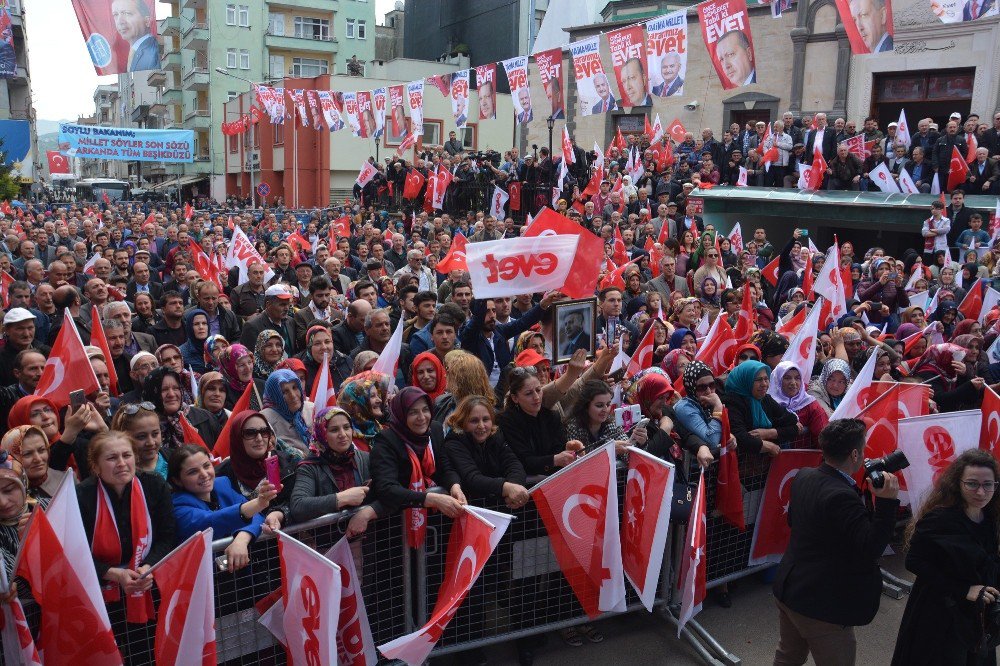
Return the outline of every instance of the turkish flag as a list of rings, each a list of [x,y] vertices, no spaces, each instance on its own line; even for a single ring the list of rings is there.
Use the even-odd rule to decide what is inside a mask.
[[[806,382],[812,374],[816,353],[816,345],[822,308],[815,304],[810,311],[809,315],[803,325],[795,331],[789,342],[789,346],[783,355],[781,361],[793,363],[800,370],[800,377]],[[768,389],[771,396],[777,398],[781,396],[781,387],[779,383],[773,381]]]
[[[100,348],[105,358],[108,362],[106,363],[109,374],[109,391],[111,396],[118,396],[119,393],[117,373],[111,361],[112,357],[99,314],[97,306],[92,306],[92,321],[91,344]]]
[[[57,150],[48,150],[47,155],[48,165],[50,174],[69,174],[70,171],[68,159]]]
[[[185,444],[192,444],[204,448],[206,452],[211,454],[211,450],[206,444],[198,431],[190,422],[183,413],[180,416],[180,421],[183,439]],[[222,463],[222,459],[213,458],[213,462]]]
[[[919,384],[904,384],[893,382],[875,382],[872,387],[878,386],[877,391],[887,389],[856,416],[866,424],[866,433],[864,457],[870,459],[882,457],[898,449],[898,424],[900,419],[926,415],[929,410],[930,387]],[[864,471],[860,470],[854,477],[860,485],[864,480]],[[900,491],[907,491],[904,479],[900,478]]]
[[[909,467],[902,471],[908,491],[909,502],[914,515],[918,515],[922,504],[943,472],[957,456],[965,451],[979,446],[983,418],[981,410],[967,410],[901,419],[898,423],[898,436],[899,450],[903,451],[910,463]]]
[[[348,238],[350,235],[350,219],[348,215],[344,215],[339,218],[331,222],[329,230],[330,240],[331,247],[335,247],[336,243],[339,238]]]
[[[620,289],[625,289],[625,284],[623,274],[626,269],[632,262],[627,262],[620,266],[616,266],[610,259],[606,259],[606,272],[599,285],[599,291],[610,287],[616,287]]]
[[[781,324],[777,327],[776,332],[786,337],[788,337],[794,333],[805,321],[809,314],[809,310],[803,307],[784,323]]]
[[[543,208],[535,218],[530,226],[524,233],[524,237],[564,234],[573,234],[579,236],[576,255],[570,269],[566,283],[561,291],[568,296],[575,299],[592,297],[597,286],[601,263],[604,256],[604,247],[602,239],[576,223],[548,208]]]
[[[621,525],[622,562],[624,573],[648,611],[652,610],[666,546],[675,471],[674,466],[635,447],[629,447],[629,467],[626,479],[623,514]]]
[[[805,295],[806,300],[813,300],[814,296],[813,281],[813,268],[812,255],[810,254],[807,258],[803,273],[802,289]]]
[[[768,167],[773,163],[778,161],[779,157],[779,151],[777,146],[772,144],[764,153],[761,157],[761,161],[764,162],[766,167]]]
[[[453,270],[459,270],[468,271],[468,267],[466,259],[466,251],[467,239],[463,234],[457,233],[452,241],[449,251],[444,258],[439,261],[436,268],[439,273],[446,274]]]
[[[404,199],[412,200],[417,198],[427,179],[416,169],[410,169],[405,178],[405,182],[402,195]]]
[[[653,241],[651,236],[647,238],[647,245],[650,245],[651,247],[646,248],[649,255],[649,264],[652,276],[655,278],[660,276],[661,271],[660,266],[660,262],[665,253],[661,244],[651,242]]]
[[[773,260],[766,265],[762,271],[762,275],[772,286],[776,286],[779,278],[779,272],[780,256],[776,256]]]
[[[412,666],[424,663],[450,621],[456,613],[507,529],[512,516],[470,506],[466,506],[464,511],[453,521],[447,546],[444,579],[439,589],[434,609],[427,623],[417,631],[379,646],[379,651],[388,659],[399,659]]]
[[[41,626],[38,647],[47,664],[82,664],[98,666],[121,666],[123,662],[111,627],[96,572],[87,555],[86,562],[79,562],[81,554],[90,554],[90,544],[83,526],[72,474],[66,474],[48,509],[34,512],[22,541],[21,554],[15,574],[25,579],[30,587],[32,596],[41,608]]]
[[[582,193],[585,196],[592,196],[599,191],[601,182],[604,180],[604,174],[603,167],[598,167],[595,171],[586,187]]]
[[[972,164],[976,159],[976,153],[978,146],[978,141],[974,133],[966,133],[966,137],[967,151],[965,159],[968,164]]]
[[[614,234],[613,255],[612,257],[616,264],[621,265],[628,262],[629,258],[620,228],[617,224],[615,227]]]
[[[534,486],[530,494],[546,527],[557,562],[586,614],[592,619],[607,611],[625,611],[625,593],[621,546],[619,537],[614,444],[609,443],[593,451]]]
[[[694,359],[706,363],[716,376],[725,372],[731,364],[735,355],[735,349],[737,341],[733,330],[724,316],[717,316],[706,338],[702,343]]]
[[[791,499],[791,481],[802,468],[818,466],[822,460],[822,451],[792,449],[783,451],[772,459],[763,495],[757,513],[749,560],[749,566],[765,563],[779,562],[787,548],[790,537],[790,528],[787,521],[788,509]]]
[[[568,164],[575,164],[575,156],[570,136],[569,137],[568,129],[564,124],[561,148],[564,161]]]
[[[100,390],[100,386],[84,347],[74,320],[70,314],[66,312],[60,329],[50,352],[34,394],[48,398],[60,408],[70,405],[69,393],[74,390],[83,390],[86,395],[92,395]]]
[[[976,279],[969,289],[967,293],[958,307],[958,311],[962,313],[964,318],[978,320],[983,306],[983,280]]]
[[[808,178],[808,189],[813,190],[820,190],[828,165],[819,146],[814,146],[814,152],[813,159]]]
[[[0,604],[0,635],[3,641],[3,652],[6,664],[20,664],[24,666],[43,666],[28,624],[20,598],[15,597],[8,603]],[[8,590],[10,586],[5,567],[0,567],[0,589]]]
[[[734,332],[734,336],[738,344],[744,344],[749,340],[754,331],[754,327],[756,322],[756,311],[753,301],[750,286],[750,281],[743,284],[743,293],[739,316]]]
[[[305,252],[307,253],[312,250],[311,242],[303,236],[300,230],[297,230],[289,236],[287,241],[295,253]]]
[[[706,554],[707,534],[707,516],[704,468],[701,469],[697,491],[686,533],[680,571],[679,585],[681,592],[681,605],[678,620],[678,638],[687,622],[700,611],[707,592],[706,586],[707,572]]]
[[[731,429],[728,414],[728,409],[724,407],[722,414],[722,428],[720,456],[716,484],[716,502],[717,508],[724,520],[741,531],[746,530],[743,495],[736,452],[728,448],[728,443],[731,436]]]
[[[190,203],[186,203],[184,209],[184,217],[186,221],[190,221],[194,215],[194,211],[193,207]]]
[[[433,182],[433,199],[432,204],[434,209],[443,209],[446,192],[453,179],[452,175],[448,170],[441,167],[438,171]]]
[[[224,459],[230,457],[229,434],[234,417],[244,411],[251,409],[251,399],[255,391],[255,387],[254,382],[250,381],[243,393],[236,403],[231,411],[230,418],[227,420],[213,446],[212,453],[215,456]]]
[[[335,388],[329,370],[329,358],[327,353],[324,353],[323,361],[319,372],[314,380],[310,395],[310,400],[315,406],[314,411],[317,413],[324,408],[336,406],[336,397]]]
[[[646,334],[644,335],[636,349],[626,370],[626,376],[631,377],[652,366],[655,343],[655,326],[650,326]]]
[[[686,134],[686,130],[679,119],[676,118],[669,126],[667,132],[671,139],[677,143],[683,142]]]
[[[964,160],[957,147],[953,145],[953,150],[950,162],[950,169],[947,184],[947,191],[952,191],[965,182],[969,173],[969,168],[968,163]]]
[[[213,529],[209,528],[194,534],[160,561],[151,571],[160,594],[160,611],[157,623],[154,649],[156,664],[199,664],[213,666],[217,663],[216,652],[212,545]]]
[[[522,207],[521,197],[522,195],[522,183],[519,181],[513,181],[508,184],[508,189],[510,200],[509,205],[511,211],[520,211]]]
[[[337,635],[342,587],[341,568],[310,547],[279,531],[278,536],[278,548],[280,564],[283,611],[283,625],[288,664],[337,664]]]
[[[866,406],[872,402],[873,382],[873,377],[878,355],[872,354],[852,383],[843,397],[840,404],[831,416],[830,420],[841,418],[855,418]]]

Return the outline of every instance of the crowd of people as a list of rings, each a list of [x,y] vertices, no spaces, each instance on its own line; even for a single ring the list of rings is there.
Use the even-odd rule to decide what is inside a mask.
[[[965,209],[962,190],[952,193],[948,209],[936,202],[923,224],[926,245],[893,258],[880,247],[855,248],[847,238],[839,246],[848,312],[818,335],[815,365],[807,375],[783,359],[790,340],[775,329],[812,305],[808,285],[819,278],[825,255],[811,251],[803,228],[776,240],[757,228],[740,249],[684,205],[697,182],[659,174],[611,192],[609,180],[587,201],[560,199],[555,209],[603,238],[609,260],[624,253],[632,263],[618,276],[606,265],[596,294],[598,349],[593,359],[579,349],[566,364],[553,364],[554,305],[568,299],[558,291],[488,299],[477,299],[466,271],[437,272],[458,233],[471,243],[517,237],[524,227],[475,209],[411,213],[372,203],[300,213],[219,206],[192,212],[124,203],[29,206],[23,215],[0,218],[0,268],[6,273],[0,373],[0,547],[9,578],[30,511],[45,510],[66,474],[74,477],[87,536],[109,608],[122,610],[124,597],[149,590],[153,579],[141,575],[186,537],[207,527],[234,539],[224,554],[231,573],[247,566],[251,544],[264,533],[344,509],[353,509],[347,536],[363,535],[373,520],[404,511],[438,511],[453,518],[470,499],[492,499],[516,510],[529,502],[529,477],[551,474],[610,441],[622,458],[633,445],[675,464],[681,480],[717,463],[724,449],[734,452],[741,465],[760,465],[791,448],[822,448],[824,429],[866,360],[877,355],[876,378],[896,382],[922,382],[931,386],[931,413],[977,408],[987,387],[999,389],[1000,365],[985,353],[1000,332],[1000,307],[966,319],[957,306],[978,280],[1000,274],[1000,244],[991,245],[982,217]],[[35,392],[51,349],[69,316],[78,330],[101,388],[69,408]],[[726,181],[743,148],[752,161],[755,138],[736,128],[720,142],[708,135],[678,147],[677,172],[710,174],[701,183]],[[736,327],[745,284],[753,299],[750,334],[722,375],[696,358],[706,325],[723,315]],[[217,267],[237,226],[249,236],[263,260],[221,271]],[[611,369],[618,345],[629,355],[654,328],[651,366],[631,375]],[[394,376],[372,370],[401,321],[404,336]],[[818,114],[791,145],[844,132]],[[560,632],[570,646],[603,640],[598,627],[587,624]],[[986,602],[997,598],[996,530],[983,580]],[[614,419],[616,402],[638,405],[645,420],[628,430]],[[338,406],[314,405],[310,398],[321,377],[330,376]],[[511,154],[498,173],[546,168]],[[531,664],[536,641],[518,641],[520,663]],[[934,541],[918,525],[912,540],[915,553]],[[141,661],[144,645],[120,642],[126,658]],[[266,459],[277,456],[280,484],[269,482]],[[776,285],[761,275],[773,258],[780,259]],[[940,554],[933,552],[913,571],[923,578]],[[152,535],[137,561],[133,555],[140,530]],[[954,585],[925,593],[962,601]],[[957,497],[943,489],[934,506],[954,507]],[[107,352],[90,342],[97,325],[107,338]],[[933,298],[934,310],[909,301],[922,292]],[[31,592],[22,582],[16,593],[30,605]],[[232,412],[244,395],[251,395],[250,408]],[[728,607],[730,593],[722,587],[715,599]],[[224,435],[225,460],[213,459]],[[956,264],[950,252],[972,249]],[[960,473],[945,477],[972,488]],[[723,439],[724,412],[732,435]],[[985,511],[996,522],[995,501]],[[969,552],[950,553],[955,564]]]

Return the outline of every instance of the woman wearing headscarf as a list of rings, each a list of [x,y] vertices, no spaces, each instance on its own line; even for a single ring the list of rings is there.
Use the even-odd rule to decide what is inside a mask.
[[[977,408],[981,403],[985,380],[981,377],[965,378],[966,368],[964,361],[967,351],[954,344],[944,343],[929,346],[927,350],[914,365],[911,375],[931,387],[933,399],[941,412],[955,411],[963,405],[972,405]]]
[[[950,264],[946,264],[940,268],[938,276],[931,286],[929,294],[932,298],[940,290],[950,292],[956,302],[961,302],[964,298],[966,294],[966,289],[958,284],[956,278],[956,270],[954,266]]]
[[[183,357],[184,365],[199,374],[206,371],[207,367],[204,359],[205,353],[205,343],[209,335],[209,329],[208,316],[205,310],[197,308],[186,311],[183,317],[183,324],[187,338],[186,342],[179,348]]]
[[[312,405],[306,401],[301,382],[293,371],[286,369],[278,369],[271,373],[266,380],[263,397],[265,406],[260,412],[271,426],[278,440],[295,449],[294,454],[301,460],[308,452],[308,445],[310,434],[306,421],[311,421]]]
[[[198,376],[187,369],[181,347],[168,343],[160,346],[156,349],[154,355],[158,362],[160,367],[165,367],[171,369],[179,375],[181,379],[183,398],[185,403],[189,404],[193,404],[195,398],[192,392],[192,384],[197,382]]]
[[[271,455],[278,456],[280,484],[277,495],[272,499],[263,514],[265,530],[277,530],[289,515],[288,503],[294,486],[298,460],[280,445],[268,422],[260,412],[250,410],[234,415],[231,419],[229,434],[230,457],[221,463],[216,469],[217,477],[228,477],[233,488],[247,499],[255,499],[258,495],[261,484],[267,477],[264,459]]]
[[[545,337],[541,332],[533,330],[528,330],[521,333],[517,338],[512,355],[516,357],[527,348],[534,348],[540,355],[545,356]]]
[[[297,357],[305,364],[306,376],[304,384],[312,392],[312,388],[321,370],[324,358],[327,359],[329,376],[333,387],[339,387],[346,379],[352,375],[352,363],[350,357],[335,348],[331,330],[327,325],[315,324],[308,329],[305,336],[305,349]]]
[[[691,329],[685,328],[676,328],[670,336],[668,347],[669,351],[681,349],[690,354],[697,353],[697,342],[695,333]]]
[[[957,325],[958,313],[956,302],[951,300],[939,301],[938,306],[929,318],[929,321],[937,321],[941,323],[943,328],[942,334],[945,340],[949,340],[952,336]]]
[[[219,424],[208,412],[203,409],[185,404],[182,391],[181,376],[171,368],[161,367],[152,371],[143,385],[143,400],[152,404],[160,418],[163,454],[168,459],[172,451],[186,443],[180,418],[182,414],[197,431],[206,445],[215,442],[221,431]]]
[[[695,354],[687,351],[682,348],[678,348],[668,352],[659,367],[670,377],[671,381],[675,381],[682,376],[684,369],[693,359]]]
[[[221,428],[226,424],[231,413],[225,406],[227,397],[225,377],[219,372],[211,371],[203,374],[199,381],[199,393],[196,406],[207,411],[214,417]]]
[[[275,370],[278,363],[287,358],[284,347],[284,342],[281,334],[272,329],[265,329],[258,335],[253,355],[254,363],[253,377],[262,382]]]
[[[348,525],[347,536],[352,537],[364,532],[369,521],[387,513],[380,501],[374,500],[367,485],[371,479],[370,460],[369,454],[357,448],[353,442],[353,427],[350,415],[338,406],[321,410],[313,420],[310,443],[310,455],[299,465],[290,501],[291,518],[292,522],[303,522],[327,514],[355,507],[361,507],[352,517]]]
[[[851,384],[853,379],[849,364],[845,360],[838,358],[830,358],[825,362],[818,378],[809,383],[807,393],[817,399],[828,415],[832,415],[839,405]]]
[[[778,403],[768,394],[771,370],[767,365],[757,361],[745,361],[731,371],[727,377],[724,403],[728,409],[731,431],[736,438],[740,454],[763,454],[774,457],[801,435],[804,430],[797,420],[796,416]]]
[[[447,377],[444,366],[435,353],[426,350],[415,357],[411,365],[411,385],[419,387],[427,393],[433,402],[446,391],[447,383]]]
[[[808,394],[805,389],[805,382],[797,365],[789,361],[783,361],[777,365],[772,374],[769,394],[777,403],[796,416],[805,431],[791,443],[791,448],[800,449],[819,449],[818,434],[827,425],[829,418],[827,413],[814,397]]]
[[[81,480],[90,474],[85,463],[90,440],[95,435],[109,428],[94,405],[88,401],[75,410],[67,410],[61,426],[58,408],[50,399],[40,396],[30,395],[20,398],[12,407],[8,416],[8,427],[12,428],[20,426],[33,425],[42,429],[49,441],[49,466],[57,470],[64,471],[71,467],[78,469]]]
[[[254,362],[253,355],[243,344],[235,343],[220,353],[220,372],[225,380],[227,397],[225,403],[226,409],[232,409],[243,395],[247,387],[253,380]]]
[[[27,492],[43,509],[47,508],[67,472],[54,469],[49,466],[50,451],[48,438],[40,427],[25,425],[14,427],[5,434],[0,442],[0,450],[22,465],[25,475]]]
[[[723,404],[717,390],[717,384],[713,373],[706,363],[695,360],[686,366],[683,373],[683,382],[686,396],[673,405],[674,421],[675,428],[686,448],[694,450],[699,464],[703,467],[708,467],[720,453],[722,432]]]
[[[337,405],[346,410],[352,419],[354,445],[360,450],[370,452],[375,439],[382,429],[385,421],[385,406],[390,379],[386,374],[370,371],[350,377],[342,384],[338,393]]]
[[[203,346],[204,351],[203,358],[206,370],[201,372],[213,370],[215,371],[219,370],[221,353],[231,345],[224,336],[217,334],[208,337]]]
[[[909,298],[906,294],[903,286],[905,282],[903,274],[898,272],[892,262],[879,258],[872,260],[868,278],[859,284],[857,291],[857,300],[864,302],[871,302],[874,306],[868,313],[868,318],[871,323],[880,327],[883,322],[889,321],[889,332],[894,331],[898,324],[898,320],[895,314],[899,309],[904,309],[909,306]],[[888,309],[888,315],[884,315],[879,306],[885,305]]]
[[[28,492],[28,482],[21,464],[12,457],[0,453],[0,555],[8,581],[13,581],[15,560],[20,548],[22,530],[26,527],[32,511],[34,502]]]
[[[443,432],[440,425],[432,422],[432,404],[426,393],[415,387],[405,387],[390,400],[388,425],[376,438],[371,457],[372,485],[374,492],[390,515],[406,508],[407,542],[410,547],[419,547],[424,542],[427,509],[436,509],[450,518],[456,517],[466,501],[460,483],[443,448]],[[426,492],[432,486],[440,486],[448,491],[448,495]]]

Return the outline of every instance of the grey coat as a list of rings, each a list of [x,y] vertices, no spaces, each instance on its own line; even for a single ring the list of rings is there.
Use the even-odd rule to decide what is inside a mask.
[[[340,511],[336,494],[342,489],[337,488],[334,477],[328,465],[322,464],[303,463],[299,466],[290,501],[291,521],[296,523],[310,520],[329,513]],[[358,485],[362,485],[371,479],[369,453],[355,449],[355,458],[356,462],[355,479]],[[379,518],[387,513],[379,501],[366,502],[375,512]]]

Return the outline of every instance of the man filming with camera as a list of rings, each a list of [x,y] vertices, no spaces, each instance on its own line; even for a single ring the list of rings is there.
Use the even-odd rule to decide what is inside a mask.
[[[810,652],[818,666],[855,664],[856,641],[853,627],[870,624],[878,610],[882,586],[881,574],[877,563],[892,537],[898,505],[898,479],[891,472],[906,466],[906,459],[872,461],[866,467],[864,459],[866,426],[858,419],[839,419],[830,422],[818,435],[824,461],[818,468],[801,469],[792,482],[788,519],[791,530],[790,542],[779,566],[773,589],[779,612],[780,637],[774,660],[775,666],[797,666],[805,663]],[[868,510],[853,476],[864,467],[874,494],[874,511]]]

